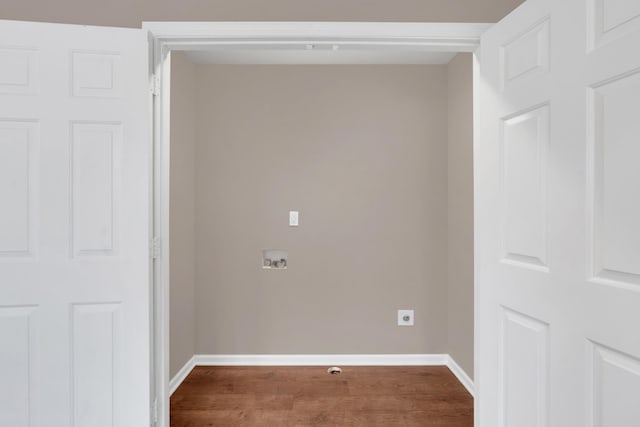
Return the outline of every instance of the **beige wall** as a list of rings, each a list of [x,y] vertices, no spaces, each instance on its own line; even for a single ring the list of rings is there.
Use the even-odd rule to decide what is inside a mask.
[[[472,54],[458,54],[448,65],[447,71],[448,111],[448,271],[448,351],[469,376],[473,378],[474,297],[473,230],[473,109]]]
[[[197,197],[197,286],[197,353],[439,353],[447,351],[447,106],[446,66],[200,66],[197,73],[198,98]],[[289,250],[289,270],[283,271],[261,270],[261,250],[267,248]],[[415,309],[415,327],[397,327],[396,309]],[[300,227],[288,228],[288,210],[300,210]]]
[[[473,378],[473,181],[472,158],[472,55],[460,54],[447,66],[194,66],[179,54],[172,67],[172,207],[171,372],[172,376],[193,353],[450,353],[463,369]],[[286,271],[267,271],[260,269],[260,250],[279,247],[290,251],[290,268]],[[395,312],[399,307],[416,309],[416,327],[395,327]],[[287,211],[300,210],[300,228],[287,226]]]
[[[0,5],[0,18],[98,25],[140,27],[141,21],[178,21],[182,20],[203,21],[267,21],[381,21],[466,22],[496,22],[524,0],[396,0],[382,1],[360,0],[199,0],[47,0],[1,0]]]
[[[195,105],[196,90],[195,75],[195,66],[181,53],[172,53],[171,134],[170,191],[170,335],[170,375],[173,376],[191,357],[195,352],[195,194],[196,189],[195,174],[195,150],[196,146]]]

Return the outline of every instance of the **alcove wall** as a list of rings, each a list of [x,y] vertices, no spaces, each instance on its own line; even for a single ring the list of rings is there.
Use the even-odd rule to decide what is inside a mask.
[[[471,163],[471,55],[460,55],[447,65],[264,65],[194,65],[182,54],[172,54],[171,185],[171,376],[194,354],[328,354],[451,353],[467,373],[472,376],[473,348],[472,176]],[[261,250],[272,247],[289,251],[287,271],[266,271],[261,268]],[[415,309],[415,327],[396,326],[397,309]],[[288,227],[289,210],[300,211],[300,227]]]

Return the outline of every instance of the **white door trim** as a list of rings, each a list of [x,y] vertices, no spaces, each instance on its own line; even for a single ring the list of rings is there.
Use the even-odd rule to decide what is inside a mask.
[[[304,47],[309,44],[346,45],[392,53],[402,49],[419,49],[428,52],[474,52],[479,45],[481,35],[492,24],[474,23],[393,23],[353,22],[143,22],[143,28],[149,31],[151,37],[153,73],[151,88],[155,95],[154,104],[154,125],[153,139],[154,149],[153,232],[160,245],[153,269],[153,325],[154,359],[153,368],[155,394],[158,398],[158,427],[168,427],[170,390],[169,383],[169,197],[169,129],[169,102],[170,67],[167,58],[172,50],[200,50],[212,47],[217,48],[247,46],[257,49],[271,49],[282,45]]]
[[[476,23],[387,23],[365,22],[143,22],[143,27],[152,34],[157,51],[182,50],[200,50],[207,47],[212,47],[250,45],[267,49],[284,45],[304,46],[310,43],[319,44],[333,44],[365,47],[369,49],[392,49],[412,47],[419,47],[429,51],[456,52],[473,52],[479,44],[480,35],[492,24]]]

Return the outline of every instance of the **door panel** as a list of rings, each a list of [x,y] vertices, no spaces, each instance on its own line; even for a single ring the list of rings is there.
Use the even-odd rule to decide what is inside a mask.
[[[37,425],[38,415],[37,400],[30,391],[40,389],[41,383],[37,372],[36,357],[38,350],[34,327],[38,321],[34,313],[36,306],[16,306],[12,307],[0,307],[0,340],[3,348],[0,354],[0,374],[3,384],[0,400],[2,404],[0,414],[0,425],[30,425],[24,422],[31,419],[32,425]]]
[[[503,321],[501,333],[501,372],[499,396],[502,409],[500,414],[502,425],[515,426],[535,426],[544,425],[548,416],[548,396],[549,392],[548,377],[548,325],[520,313],[503,308]]]
[[[631,426],[636,425],[640,416],[637,394],[624,393],[625,390],[640,390],[640,360],[632,356],[624,354],[596,343],[590,343],[589,383],[590,395],[587,404],[590,409],[588,416],[588,426]]]
[[[37,181],[38,175],[35,167],[30,166],[38,161],[37,154],[40,141],[38,121],[32,120],[7,120],[0,120],[0,192],[3,196],[3,206],[0,212],[0,255],[4,257],[29,257],[35,255],[36,243],[36,207]]]
[[[139,30],[0,21],[0,248],[0,425],[23,426],[140,426],[149,424],[149,221],[150,95],[148,89],[148,53],[146,32]]]
[[[640,213],[640,206],[637,202],[640,197],[639,186],[632,184],[640,182],[640,169],[637,164],[640,157],[640,122],[637,118],[637,113],[640,109],[640,69],[630,74],[615,77],[604,82],[599,82],[588,89],[589,137],[591,144],[591,171],[592,184],[589,190],[593,199],[591,210],[592,223],[588,225],[592,230],[591,250],[593,254],[592,275],[597,279],[609,279],[625,284],[633,284],[640,285],[640,264],[637,259],[637,250],[640,246],[640,228],[636,226]]]
[[[549,20],[545,17],[541,22],[533,25],[533,27],[515,35],[512,39],[504,44],[501,48],[501,87],[503,91],[513,85],[523,85],[527,81],[533,79],[537,75],[548,72],[549,66]]]
[[[480,426],[632,426],[637,424],[640,395],[639,371],[640,337],[633,326],[640,324],[640,195],[638,164],[640,157],[640,100],[640,30],[639,11],[632,3],[613,0],[565,1],[529,0],[482,36],[477,88],[480,99],[476,113],[476,268],[478,332],[477,413]]]
[[[73,383],[72,419],[74,425],[110,426],[122,424],[120,402],[114,396],[122,395],[120,388],[123,384],[123,378],[120,377],[123,366],[122,341],[122,303],[102,303],[98,304],[72,304],[72,351],[73,369],[72,373]]]
[[[640,3],[634,1],[622,0],[590,0],[587,2],[588,32],[588,45],[590,49],[599,47],[611,41],[615,41],[640,29]]]
[[[118,204],[120,197],[119,181],[121,165],[122,123],[74,122],[71,126],[71,190],[73,249],[74,256],[99,255],[109,256],[117,254],[119,233],[118,216]]]
[[[547,271],[546,186],[546,156],[549,134],[549,109],[547,104],[524,112],[520,112],[502,121],[502,142],[501,153],[503,197],[503,235],[504,255],[503,262],[512,263],[519,266]]]
[[[3,46],[0,50],[0,93],[7,94],[35,94],[38,90],[38,84],[37,65],[38,53],[37,49],[26,47],[21,47]]]

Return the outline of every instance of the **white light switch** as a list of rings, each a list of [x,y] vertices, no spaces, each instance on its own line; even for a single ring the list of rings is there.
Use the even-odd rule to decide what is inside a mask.
[[[299,222],[299,212],[297,211],[290,211],[289,214],[289,225],[292,226],[298,226]]]

